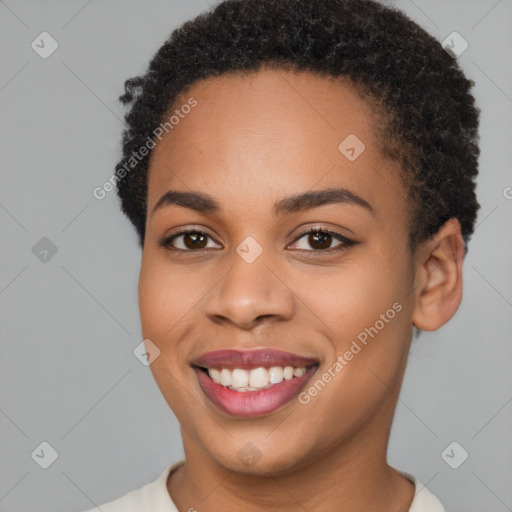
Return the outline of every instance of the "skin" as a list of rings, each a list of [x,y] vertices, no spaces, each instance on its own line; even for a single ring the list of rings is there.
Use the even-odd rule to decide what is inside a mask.
[[[414,485],[387,464],[386,453],[391,424],[407,361],[414,325],[423,330],[436,330],[452,317],[461,303],[463,244],[459,223],[453,218],[411,255],[407,246],[409,202],[398,172],[398,163],[382,158],[372,131],[378,121],[368,103],[346,82],[310,74],[264,68],[255,73],[210,78],[194,83],[173,108],[194,97],[199,104],[153,149],[148,186],[148,215],[138,291],[143,336],[159,347],[161,354],[151,365],[152,374],[180,423],[187,465],[171,473],[166,486],[179,510],[224,511],[360,510],[407,511],[413,499]],[[250,419],[233,418],[218,410],[202,392],[190,362],[202,353],[221,349],[269,347],[319,359],[320,366],[310,383],[320,378],[366,327],[372,326],[397,301],[403,308],[306,406],[294,399],[268,415]],[[276,216],[272,209],[274,202],[290,194],[341,186],[364,198],[374,208],[374,214],[355,204],[335,203],[303,211]],[[159,198],[169,190],[208,193],[222,206],[218,214],[202,213],[177,205],[168,205],[151,213]],[[358,244],[328,253],[306,235],[308,227],[320,227],[342,234]],[[158,243],[183,227],[195,228],[208,235],[200,252],[185,235],[172,242],[183,252],[167,249]],[[367,146],[357,160],[350,162],[337,147],[352,132]],[[247,236],[252,236],[264,250],[250,265],[235,250]],[[250,441],[262,456],[255,465],[247,466],[236,454]],[[340,241],[328,238],[328,248],[340,247]]]

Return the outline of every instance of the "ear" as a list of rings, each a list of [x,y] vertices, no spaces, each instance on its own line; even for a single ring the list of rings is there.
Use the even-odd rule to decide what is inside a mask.
[[[427,241],[418,248],[415,260],[415,287],[413,291],[415,295],[415,305],[411,322],[419,329],[427,331],[436,330],[450,320],[459,307],[462,299],[462,265],[465,254],[465,245],[461,234],[460,225],[456,217],[447,221],[432,238]]]

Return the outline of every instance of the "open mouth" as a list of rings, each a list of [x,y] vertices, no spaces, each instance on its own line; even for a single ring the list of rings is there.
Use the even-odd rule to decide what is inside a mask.
[[[274,366],[268,367],[260,366],[252,369],[236,368],[210,368],[193,366],[201,388],[208,399],[221,411],[231,416],[244,417],[248,418],[270,414],[290,402],[304,387],[318,368],[320,364],[316,363],[305,366]]]
[[[262,366],[252,369],[236,368],[232,369],[226,368],[211,368],[199,367],[197,368],[207,375],[213,382],[233,391],[244,392],[258,391],[268,389],[281,383],[281,382],[299,378],[306,374],[307,371],[319,365],[316,363],[305,366],[299,366],[295,367],[290,365],[284,366],[274,366],[266,367]]]

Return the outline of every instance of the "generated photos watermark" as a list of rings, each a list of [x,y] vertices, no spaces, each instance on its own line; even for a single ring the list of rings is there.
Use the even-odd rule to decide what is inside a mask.
[[[350,348],[343,353],[339,355],[334,363],[304,391],[298,395],[298,400],[302,405],[306,405],[310,403],[312,397],[317,396],[319,392],[325,388],[327,384],[341,372],[355,356],[361,352],[364,347],[369,343],[369,336],[372,340],[398,313],[402,311],[403,307],[399,302],[395,302],[385,313],[381,314],[379,319],[371,326],[366,328],[358,334],[357,338],[352,341]]]
[[[133,152],[132,155],[124,165],[116,170],[102,185],[94,188],[93,195],[97,200],[101,200],[105,198],[108,193],[114,190],[116,184],[134,169],[140,161],[144,159],[156,145],[155,138],[161,140],[164,133],[168,134],[171,131],[180,123],[180,119],[184,119],[198,103],[197,100],[192,97],[178,109],[177,108],[165,123],[161,123],[152,133],[154,137],[148,136],[145,143],[136,151]]]

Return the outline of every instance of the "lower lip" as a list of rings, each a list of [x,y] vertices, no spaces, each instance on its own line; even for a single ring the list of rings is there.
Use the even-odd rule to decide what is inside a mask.
[[[205,394],[220,410],[229,415],[240,417],[254,417],[271,413],[287,403],[297,395],[317,369],[317,365],[308,368],[302,376],[283,381],[268,388],[263,390],[242,392],[235,391],[214,382],[204,371],[194,368],[201,388]]]

